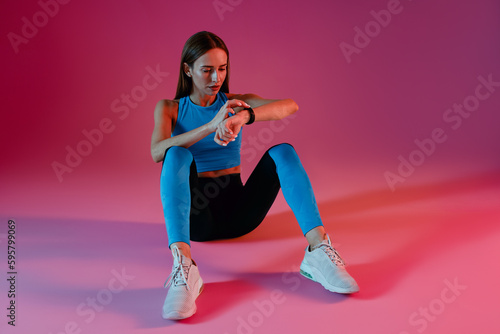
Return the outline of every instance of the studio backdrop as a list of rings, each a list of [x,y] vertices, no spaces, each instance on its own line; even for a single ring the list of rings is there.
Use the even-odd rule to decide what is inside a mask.
[[[160,164],[154,164],[150,154],[150,140],[153,127],[153,109],[160,99],[173,99],[177,83],[181,50],[188,37],[201,30],[213,31],[225,41],[230,51],[230,93],[255,93],[270,99],[292,98],[299,104],[299,112],[285,120],[244,126],[242,154],[243,178],[247,177],[267,148],[282,141],[294,145],[310,177],[319,202],[374,190],[397,194],[401,188],[470,178],[497,171],[500,166],[500,109],[500,3],[488,0],[474,1],[387,0],[377,1],[250,1],[246,0],[172,1],[105,1],[33,0],[29,1],[3,1],[0,6],[2,74],[0,206],[2,216],[119,220],[163,223],[159,191]],[[273,210],[287,209],[281,196]]]

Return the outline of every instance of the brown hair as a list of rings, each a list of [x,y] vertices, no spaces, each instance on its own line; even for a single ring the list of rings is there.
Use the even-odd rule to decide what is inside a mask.
[[[183,64],[187,63],[189,67],[193,66],[194,62],[208,51],[215,48],[219,48],[225,51],[227,58],[227,71],[226,77],[221,87],[220,92],[229,93],[229,77],[230,71],[229,56],[229,52],[225,44],[219,36],[207,31],[201,31],[191,36],[185,43],[181,56],[179,77],[175,99],[179,99],[183,97],[188,96],[191,92],[193,84],[191,78],[187,76],[184,70]]]

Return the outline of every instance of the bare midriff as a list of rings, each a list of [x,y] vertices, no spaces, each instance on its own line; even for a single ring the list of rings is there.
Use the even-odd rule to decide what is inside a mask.
[[[236,174],[241,172],[241,166],[238,166],[234,167],[220,170],[210,171],[198,173],[198,177],[213,178],[231,174]]]

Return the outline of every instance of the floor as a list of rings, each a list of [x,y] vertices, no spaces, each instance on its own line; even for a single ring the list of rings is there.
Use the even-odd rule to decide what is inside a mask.
[[[348,296],[330,293],[317,284],[300,276],[297,271],[306,246],[292,213],[287,211],[270,215],[259,228],[247,236],[233,240],[192,244],[193,254],[205,283],[205,288],[197,303],[198,311],[192,318],[177,322],[161,319],[161,309],[166,292],[162,286],[170,271],[172,260],[166,245],[166,232],[163,224],[125,221],[69,220],[16,216],[17,263],[16,292],[16,327],[8,326],[3,315],[1,333],[208,333],[233,334],[270,333],[382,333],[386,334],[441,333],[499,333],[498,306],[500,271],[497,266],[500,261],[500,173],[491,173],[441,183],[402,188],[393,193],[386,190],[368,192],[320,203],[320,211],[335,246],[348,264],[348,269],[360,284],[361,292]],[[7,217],[2,217],[0,240],[5,250],[7,241]],[[1,297],[3,313],[8,302],[6,280],[2,279]],[[5,265],[7,255],[3,249],[0,261]]]

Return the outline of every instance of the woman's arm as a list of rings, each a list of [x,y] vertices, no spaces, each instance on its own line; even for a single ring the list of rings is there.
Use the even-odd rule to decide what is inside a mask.
[[[225,103],[214,118],[208,123],[188,132],[172,137],[172,130],[175,125],[174,121],[177,117],[178,103],[170,100],[162,100],[157,103],[154,113],[154,118],[155,124],[152,136],[151,147],[151,151],[152,157],[155,162],[161,162],[164,158],[164,154],[166,149],[173,146],[178,146],[187,148],[205,137],[211,133],[217,132],[215,140],[219,145],[226,145],[233,140],[237,133],[233,134],[230,129],[226,129],[217,126],[227,117],[229,112],[233,112],[233,108],[244,105],[245,102],[237,100],[230,100]]]
[[[178,103],[170,100],[162,100],[157,103],[154,112],[154,120],[155,124],[152,136],[151,147],[151,151],[152,157],[155,162],[163,161],[165,150],[172,146],[179,146],[187,148],[211,133],[212,131],[207,124],[201,127],[177,136],[171,137],[172,131],[174,124],[173,120],[177,118]]]
[[[255,94],[245,94],[241,95],[235,95],[230,98],[236,98],[244,101],[250,105],[254,111],[255,115],[255,121],[264,121],[277,120],[282,119],[294,113],[298,110],[298,106],[293,99],[289,99],[277,100],[269,99],[265,99]],[[249,118],[249,112],[245,111],[241,113],[243,113],[246,117],[247,122]],[[237,112],[242,110],[235,109]]]

